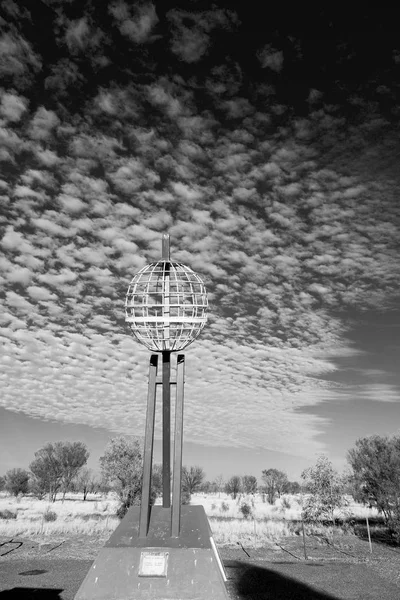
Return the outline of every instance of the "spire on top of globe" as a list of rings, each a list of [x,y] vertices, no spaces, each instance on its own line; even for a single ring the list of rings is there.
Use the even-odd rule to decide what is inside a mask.
[[[197,338],[206,323],[208,303],[206,288],[200,277],[190,268],[182,264],[170,260],[169,239],[169,234],[164,234],[162,242],[162,259],[145,266],[133,277],[127,292],[125,304],[125,320],[129,325],[135,338],[150,350],[158,352],[168,352],[181,351]]]

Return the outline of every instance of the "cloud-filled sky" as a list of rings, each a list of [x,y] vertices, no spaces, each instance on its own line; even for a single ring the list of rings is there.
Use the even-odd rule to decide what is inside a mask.
[[[345,453],[357,437],[374,433],[395,433],[399,426],[399,276],[399,184],[400,44],[395,28],[367,13],[344,27],[342,16],[328,10],[313,14],[270,14],[270,22],[239,3],[234,11],[227,2],[96,2],[88,0],[45,0],[28,7],[13,0],[4,0],[0,17],[0,403],[11,424],[10,412],[40,424],[44,444],[54,423],[65,424],[69,432],[96,431],[143,435],[149,351],[136,343],[124,321],[124,299],[130,280],[144,264],[160,259],[162,233],[171,233],[171,259],[188,265],[202,277],[209,293],[209,320],[199,339],[187,349],[185,435],[190,459],[202,465],[211,476],[228,469],[228,458],[240,453],[262,469],[277,465],[268,463],[276,452],[288,472],[295,456],[311,463],[321,451],[343,465]],[[27,466],[35,451],[26,426]],[[0,469],[15,467],[9,455]]]

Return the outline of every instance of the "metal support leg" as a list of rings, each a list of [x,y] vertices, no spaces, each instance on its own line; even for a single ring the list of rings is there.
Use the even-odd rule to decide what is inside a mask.
[[[184,397],[184,355],[178,355],[177,360],[177,377],[175,415],[175,427],[174,450],[173,475],[172,515],[171,535],[176,538],[179,537],[180,531],[181,495],[182,456],[183,438],[183,419]]]
[[[158,359],[158,355],[154,354],[150,358],[148,391],[147,408],[145,436],[143,468],[142,492],[139,527],[139,537],[143,538],[147,536],[150,511],[150,503],[151,483],[153,452],[154,434],[156,395],[156,383]]]
[[[163,483],[163,508],[170,508],[171,504],[171,495],[170,491],[171,487],[170,482],[171,473],[170,462],[170,445],[171,441],[170,420],[170,352],[166,351],[162,353],[163,359],[162,387],[163,393],[163,400],[162,443]]]

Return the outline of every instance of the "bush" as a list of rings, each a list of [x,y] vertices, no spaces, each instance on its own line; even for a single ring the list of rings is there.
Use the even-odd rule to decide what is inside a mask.
[[[289,501],[285,496],[282,500],[282,504],[281,504],[283,509],[290,509],[291,507],[291,505]]]
[[[183,489],[181,492],[181,504],[184,505],[189,505],[191,500],[191,496],[190,492],[186,489]]]
[[[136,506],[140,505],[141,497],[136,494],[132,496],[128,493],[128,497],[122,501],[116,511],[116,516],[122,520],[128,511],[131,506]],[[154,502],[155,498],[151,498],[150,500],[151,506]]]
[[[122,503],[117,509],[115,515],[121,520],[123,519],[127,512],[129,508],[126,504]]]
[[[89,514],[84,514],[80,515],[81,520],[83,521],[87,521],[94,520],[99,521],[104,519],[104,517],[102,514],[98,513],[93,513]]]
[[[229,504],[225,502],[222,502],[220,507],[220,511],[222,512],[226,512],[229,511]]]
[[[250,518],[252,515],[252,510],[251,505],[246,502],[244,502],[240,505],[239,510],[245,519]]]
[[[8,520],[11,519],[16,519],[18,514],[11,511],[6,509],[7,510],[0,511],[0,519]]]
[[[104,455],[100,458],[100,462],[103,480],[108,483],[113,485],[114,490],[118,495],[121,504],[118,510],[117,515],[121,518],[125,515],[129,507],[133,505],[139,505],[141,501],[142,473],[142,460],[141,447],[139,443],[136,439],[130,441],[121,436],[109,440]]]
[[[344,494],[344,485],[343,478],[336,472],[331,463],[326,456],[321,455],[314,466],[304,470],[301,476],[305,484],[308,493],[303,502],[302,517],[305,521],[311,522],[322,521],[329,521],[335,525],[335,515],[339,512],[344,515],[348,502]]]
[[[53,511],[49,510],[45,512],[43,516],[44,521],[49,522],[55,521],[57,518],[57,514]]]
[[[16,469],[12,469],[7,472],[5,476],[5,488],[11,495],[17,496],[20,494],[26,494],[28,491],[29,477],[29,473],[23,469],[18,468]]]

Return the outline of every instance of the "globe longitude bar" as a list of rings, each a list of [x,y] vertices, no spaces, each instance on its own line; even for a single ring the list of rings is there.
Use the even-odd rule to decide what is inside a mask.
[[[170,425],[170,401],[170,374],[171,370],[170,359],[170,350],[164,350],[162,354],[163,360],[163,388],[162,392],[163,404],[162,419],[163,435],[162,462],[163,468],[162,472],[163,484],[163,507],[167,508],[171,506],[170,494],[171,496],[170,485],[171,478],[170,459],[170,440],[171,436]],[[163,307],[162,312],[165,326],[164,333],[164,341],[166,346],[169,347],[170,337],[170,312],[169,308],[170,302],[170,255],[169,236],[164,233],[162,243],[162,258],[164,262],[164,288],[163,292],[164,296]]]

